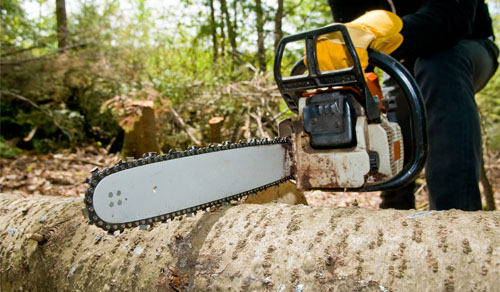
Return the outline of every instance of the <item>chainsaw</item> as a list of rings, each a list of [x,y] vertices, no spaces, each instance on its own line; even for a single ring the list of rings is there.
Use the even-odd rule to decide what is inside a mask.
[[[378,68],[396,82],[404,96],[403,101],[383,97],[377,77],[374,73],[363,70],[353,44],[344,25],[336,24],[330,26],[284,37],[279,44],[274,63],[274,74],[277,85],[288,107],[296,115],[279,123],[279,137],[272,139],[255,139],[235,143],[227,142],[202,148],[191,147],[184,151],[171,151],[165,154],[147,153],[141,158],[129,161],[119,161],[117,165],[101,170],[95,168],[91,172],[84,200],[85,204],[84,212],[90,223],[111,232],[136,227],[144,228],[182,216],[187,216],[251,195],[289,180],[295,180],[298,190],[356,191],[360,192],[392,189],[400,187],[414,180],[424,165],[427,154],[427,139],[425,110],[419,88],[409,72],[398,61],[378,51],[369,51],[369,68]],[[353,67],[323,73],[319,68],[316,56],[316,41],[319,36],[338,31],[342,33]],[[282,65],[285,48],[297,42],[305,42],[306,66],[303,56],[293,67],[289,76],[282,75]],[[407,125],[404,132],[398,122],[396,111],[401,106],[408,107]]]

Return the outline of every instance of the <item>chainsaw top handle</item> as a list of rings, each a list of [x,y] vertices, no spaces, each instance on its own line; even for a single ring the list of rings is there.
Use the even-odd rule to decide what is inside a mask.
[[[274,65],[274,74],[277,85],[288,106],[293,112],[298,113],[298,101],[302,93],[307,90],[327,87],[342,86],[349,86],[358,90],[365,101],[365,108],[367,117],[369,121],[378,121],[380,114],[377,103],[367,88],[364,77],[364,73],[355,48],[346,28],[343,24],[335,24],[285,37],[280,42],[277,49]],[[350,57],[354,64],[352,67],[334,71],[322,72],[319,68],[317,61],[316,41],[319,36],[337,31],[341,32]],[[281,65],[285,48],[288,43],[305,40],[305,52],[308,63],[307,67],[308,71],[308,75],[295,75],[293,71],[291,77],[283,77],[281,73]],[[304,63],[302,58],[297,64],[300,62]]]
[[[298,113],[298,102],[304,92],[311,89],[340,86],[347,86],[354,87],[364,97],[366,114],[369,121],[376,122],[380,114],[377,103],[371,95],[365,82],[364,73],[354,46],[345,26],[341,24],[335,24],[329,26],[285,37],[280,42],[277,49],[274,65],[274,74],[277,85],[288,106],[293,112]],[[409,137],[412,145],[404,145],[411,148],[411,154],[402,171],[388,181],[379,184],[367,186],[360,189],[347,191],[378,191],[399,188],[415,180],[425,165],[428,151],[428,140],[425,108],[421,92],[414,78],[402,64],[390,56],[374,50],[368,50],[369,64],[379,68],[391,77],[403,92],[409,109],[410,130]],[[316,41],[319,36],[337,31],[341,31],[348,52],[354,65],[349,68],[321,73],[317,62],[316,47]],[[289,77],[282,77],[281,65],[285,48],[288,43],[300,41],[305,40],[306,50],[307,68],[303,58],[296,62]]]

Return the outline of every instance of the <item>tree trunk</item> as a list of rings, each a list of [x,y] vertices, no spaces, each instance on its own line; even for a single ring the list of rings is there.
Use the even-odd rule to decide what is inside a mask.
[[[237,55],[236,34],[233,28],[230,15],[228,11],[227,4],[226,0],[220,0],[221,7],[221,11],[226,24],[228,36],[229,41],[231,49],[231,55],[233,59],[237,56]]]
[[[284,0],[278,0],[278,7],[276,13],[275,19],[274,38],[274,50],[276,51],[278,47],[279,41],[282,39],[283,35],[282,26],[283,10]]]
[[[213,47],[213,59],[214,63],[216,62],[218,55],[217,33],[217,25],[215,17],[215,15],[214,0],[209,0],[210,10],[210,27],[212,39]]]
[[[240,0],[233,0],[232,5],[233,13],[233,17],[232,24],[233,30],[235,33],[236,36],[238,29],[238,14],[239,16],[238,9],[238,4]]]
[[[122,152],[122,157],[131,157],[138,158],[149,152],[159,152],[159,146],[157,140],[157,133],[155,113],[153,107],[144,106],[142,109],[142,114],[139,120],[134,123],[134,128],[129,132],[125,132],[124,141]]]
[[[264,18],[261,0],[256,0],[255,13],[256,11],[256,19],[257,41],[258,49],[257,54],[257,58],[259,70],[262,72],[266,72],[265,48],[264,39],[265,41],[264,28]]]
[[[226,40],[224,22],[224,15],[225,14],[221,13],[220,18],[220,26],[219,24],[220,32],[220,42],[221,52],[221,56],[225,56],[226,51],[225,44]]]
[[[496,210],[496,206],[495,204],[493,188],[488,178],[486,169],[484,163],[484,155],[483,153],[483,158],[481,162],[480,177],[480,181],[483,187],[483,193],[486,203],[486,210],[491,211]]]
[[[0,194],[0,253],[1,291],[266,291],[436,291],[496,291],[500,285],[500,212],[467,212],[457,211],[416,213],[416,211],[371,210],[354,207],[334,208],[284,205],[280,204],[224,206],[216,210],[158,225],[149,231],[132,229],[117,235],[111,235],[94,226],[88,226],[81,212],[83,198],[36,196],[25,197]]]
[[[68,39],[67,18],[65,4],[65,0],[56,0],[56,12],[57,26],[57,30],[58,48],[60,52],[62,52],[66,51],[68,44]]]

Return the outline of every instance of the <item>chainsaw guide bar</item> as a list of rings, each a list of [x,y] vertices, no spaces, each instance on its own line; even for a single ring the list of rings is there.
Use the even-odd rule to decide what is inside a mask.
[[[227,142],[202,148],[194,146],[184,151],[158,155],[154,153],[144,154],[142,158],[124,162],[120,160],[117,164],[99,171],[96,167],[91,171],[92,177],[86,181],[89,185],[86,191],[84,200],[85,204],[84,213],[89,219],[89,223],[111,232],[128,228],[152,226],[156,222],[167,222],[183,215],[192,215],[201,210],[207,210],[211,207],[222,205],[280,184],[292,178],[288,165],[279,166],[278,161],[286,164],[290,163],[289,151],[291,147],[289,138],[253,139],[247,142],[231,143]],[[215,178],[220,181],[212,181],[211,169],[217,169],[216,174],[221,172],[220,167],[226,167],[228,178]],[[268,163],[271,175],[264,170],[254,168],[255,162],[259,165]],[[189,169],[181,169],[192,156],[196,156],[196,160],[192,160],[194,167]],[[200,194],[193,199],[198,202],[190,202],[187,194],[194,190]],[[268,158],[255,159],[254,151],[267,154]],[[235,172],[244,174],[236,183]],[[178,182],[184,178],[189,178],[190,182],[186,184]],[[126,205],[131,206],[127,211],[120,212]],[[246,187],[260,185],[256,188],[240,189]],[[169,196],[174,196],[173,202],[169,202]],[[154,181],[153,185],[147,183],[148,179]],[[205,189],[208,194],[209,198],[204,198]],[[175,165],[182,158],[184,163]],[[234,161],[236,157],[241,157],[241,161]],[[122,186],[118,187],[120,178]],[[205,165],[197,161],[204,161]],[[253,158],[244,158],[249,155]],[[223,152],[222,156],[217,154]]]

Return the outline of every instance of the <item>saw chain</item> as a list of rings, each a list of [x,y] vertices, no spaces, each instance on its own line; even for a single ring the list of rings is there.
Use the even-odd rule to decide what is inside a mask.
[[[91,178],[85,179],[89,186],[86,191],[84,200],[85,206],[83,210],[84,215],[89,218],[89,224],[94,224],[99,227],[110,232],[121,231],[127,228],[141,227],[144,230],[158,222],[167,222],[181,216],[191,216],[195,214],[199,211],[206,211],[213,207],[217,207],[242,198],[248,195],[254,195],[259,192],[271,187],[276,186],[294,177],[288,176],[276,181],[239,193],[214,201],[157,216],[125,223],[117,224],[107,222],[99,217],[94,209],[93,200],[94,191],[99,182],[109,175],[122,171],[155,163],[191,156],[193,156],[245,147],[257,147],[262,145],[279,144],[290,144],[290,138],[284,137],[271,139],[265,138],[260,140],[254,139],[247,141],[241,141],[237,143],[225,142],[221,144],[213,144],[202,148],[195,146],[190,147],[184,151],[175,151],[171,150],[169,153],[158,155],[153,152],[146,154],[141,158],[125,162],[120,160],[116,165],[100,170],[97,167],[91,170]]]

